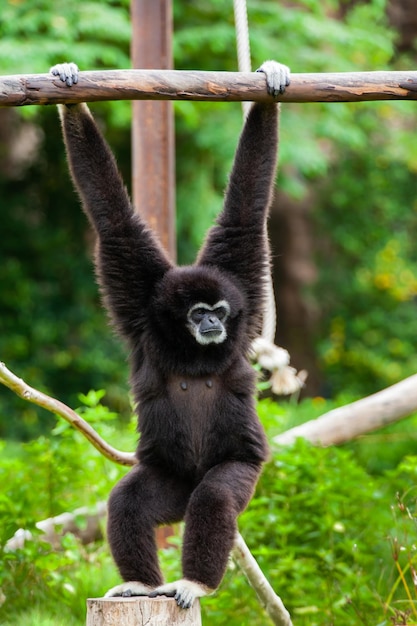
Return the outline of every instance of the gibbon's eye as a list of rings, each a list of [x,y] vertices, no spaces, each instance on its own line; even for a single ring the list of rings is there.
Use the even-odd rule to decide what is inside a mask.
[[[192,318],[196,323],[200,322],[203,318],[208,312],[208,310],[202,307],[193,310],[192,314]]]
[[[223,307],[217,307],[214,311],[214,312],[218,319],[223,321],[227,316],[228,314],[228,312],[226,308],[222,306]]]

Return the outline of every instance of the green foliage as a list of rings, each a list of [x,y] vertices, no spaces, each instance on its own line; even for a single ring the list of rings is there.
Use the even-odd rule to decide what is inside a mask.
[[[294,197],[301,197],[309,190],[315,191],[312,218],[317,228],[319,280],[308,296],[316,301],[322,322],[317,340],[326,392],[338,396],[343,389],[356,394],[368,393],[415,370],[413,309],[416,289],[416,262],[411,234],[416,227],[413,201],[417,154],[411,129],[415,127],[415,108],[408,103],[286,105],[282,113],[279,187]],[[23,162],[0,169],[0,195],[2,199],[2,243],[0,247],[0,352],[2,360],[31,383],[73,405],[77,392],[106,385],[109,406],[126,415],[129,411],[123,350],[107,329],[92,275],[90,237],[69,179],[55,110],[44,107],[24,107],[12,119],[16,138],[34,132],[38,140]],[[253,68],[271,56],[289,64],[294,72],[393,69],[404,69],[411,63],[395,54],[395,34],[387,25],[384,0],[350,4],[336,0],[300,0],[287,6],[270,0],[248,2]],[[82,69],[129,67],[130,24],[128,0],[114,0],[49,4],[41,0],[7,1],[0,17],[0,73],[44,72],[56,61],[74,59]],[[219,209],[242,120],[240,104],[179,102],[175,104],[177,141],[178,259],[183,263],[190,262]],[[235,31],[231,2],[174,1],[174,56],[177,69],[236,70]],[[130,104],[119,102],[92,106],[116,154],[126,182],[130,180]],[[18,403],[4,389],[0,394],[0,416],[19,415],[18,419],[0,418],[1,436],[27,439],[49,429],[52,421],[44,414]],[[2,162],[10,161],[7,150]]]
[[[331,232],[331,237],[320,235],[322,243],[320,253],[323,318],[321,350],[328,382],[334,389],[349,388],[355,395],[364,395],[395,382],[417,371],[417,358],[414,339],[415,301],[417,294],[417,257],[412,234],[417,230],[417,217],[413,199],[416,182],[416,173],[405,166],[404,161],[412,155],[399,147],[397,159],[393,160],[390,150],[382,141],[379,130],[382,118],[389,121],[394,113],[383,105],[376,108],[371,119],[369,110],[358,110],[356,115],[365,119],[369,131],[368,146],[379,153],[378,158],[371,160],[368,151],[352,149],[346,151],[342,161],[332,168],[331,186],[327,185],[323,207],[318,214],[318,232]]]
[[[131,37],[129,14],[129,0],[122,0],[107,2],[88,1],[69,3],[59,0],[52,5],[45,0],[28,0],[23,3],[6,0],[0,20],[0,29],[2,36],[0,42],[0,68],[9,74],[24,73],[45,73],[51,65],[60,61],[73,60],[88,68],[129,67],[129,44]],[[75,49],[77,58],[73,58]]]
[[[262,568],[268,569],[273,585],[280,593],[299,624],[330,624],[339,622],[361,623],[354,614],[365,616],[379,606],[374,582],[377,572],[384,559],[384,520],[391,513],[388,505],[385,516],[381,514],[364,528],[364,521],[381,498],[375,483],[357,464],[348,451],[330,449],[320,450],[300,441],[289,450],[284,448],[268,468],[255,500],[246,515],[251,523],[251,544]]]
[[[2,521],[0,532],[0,543],[11,537],[18,527],[31,528],[35,522],[84,505],[93,506],[98,502],[107,498],[110,487],[125,471],[104,458],[81,434],[64,421],[60,421],[52,431],[52,436],[41,436],[27,443],[21,444],[3,444],[3,449],[10,452],[5,454],[0,467],[0,481],[3,486],[0,502],[0,514]],[[116,415],[111,413],[106,406],[99,404],[101,393],[90,393],[83,399],[86,404],[77,410],[101,436],[117,445],[118,440],[122,448],[125,441],[121,440],[115,425]]]
[[[402,616],[413,610],[413,573],[417,568],[415,547],[417,455],[404,455],[410,447],[405,436],[402,452],[391,458],[391,466],[372,474],[366,465],[371,443],[365,438],[350,447],[319,449],[299,440],[292,446],[273,450],[272,459],[266,466],[253,500],[239,522],[240,529],[265,574],[300,626],[324,626],[336,623],[389,625],[392,615]],[[0,622],[36,626],[55,612],[58,602],[68,623],[82,625],[85,613],[85,598],[99,596],[119,579],[106,545],[99,541],[85,548],[71,535],[64,536],[59,547],[54,548],[39,540],[35,524],[38,520],[102,500],[125,471],[105,460],[84,440],[65,423],[58,422],[51,437],[43,437],[18,449],[14,444],[3,444],[0,480],[5,487],[0,499],[0,546],[20,527],[31,530],[37,540],[27,542],[24,548],[13,552],[3,552],[0,559],[0,596],[5,597],[0,612]],[[232,564],[218,593],[203,601],[203,623],[232,626],[247,623],[262,626],[270,622],[241,573]],[[270,439],[281,429],[332,408],[322,400],[302,402],[300,406],[282,405],[266,400],[258,406]],[[122,432],[115,428],[114,416],[100,402],[103,392],[90,392],[83,400],[82,412],[104,437],[126,450],[133,438],[133,423]],[[161,551],[163,570],[170,581],[180,575],[181,527],[179,535],[173,538],[171,548]],[[392,440],[380,438],[377,454],[384,458]],[[415,428],[417,415],[409,428]]]
[[[58,129],[55,111],[44,111],[44,129],[48,132],[37,160],[26,174],[26,183],[23,188],[20,180],[0,180],[0,185],[9,203],[2,222],[2,244],[0,250],[0,279],[2,286],[0,293],[1,324],[0,343],[1,358],[32,384],[73,405],[80,389],[87,391],[90,386],[99,387],[104,377],[109,381],[109,397],[118,409],[130,409],[120,390],[125,385],[126,369],[118,369],[113,359],[124,362],[122,347],[107,329],[105,316],[99,304],[90,257],[91,253],[84,236],[86,223],[70,185],[65,161],[52,158],[62,140],[51,128]],[[19,414],[17,420],[0,420],[0,434],[4,436],[17,436],[28,438],[39,430],[39,415],[46,425],[45,431],[50,428],[51,419],[28,406],[23,406],[2,392],[1,414]],[[42,179],[46,182],[40,188],[38,182]]]
[[[106,546],[97,543],[84,547],[72,534],[66,534],[54,549],[39,539],[26,541],[24,548],[3,554],[0,575],[4,604],[0,608],[0,623],[4,626],[8,623],[31,626],[40,626],[42,617],[49,626],[49,619],[60,619],[55,624],[72,624],[76,625],[85,623],[86,597],[100,597],[105,589],[113,585],[115,580],[115,569]],[[59,615],[56,614],[59,606]]]
[[[394,519],[393,527],[388,536],[391,548],[392,558],[395,564],[395,578],[386,601],[387,606],[392,620],[396,623],[417,624],[416,582],[417,562],[415,539],[417,527],[417,496],[416,489],[417,467],[417,456],[409,456],[404,459],[395,470],[388,473],[388,477],[392,482],[394,489],[397,485],[396,505],[392,507]],[[409,485],[408,489],[404,489],[404,485]]]
[[[79,433],[66,422],[59,421],[49,437],[44,436],[20,446],[2,443],[2,462],[0,466],[0,481],[3,487],[0,497],[0,546],[2,546],[0,560],[0,589],[4,597],[4,605],[0,609],[0,624],[2,614],[25,612],[28,606],[49,607],[52,614],[56,605],[67,607],[69,615],[80,620],[85,612],[85,597],[102,595],[104,589],[113,585],[117,578],[107,547],[98,542],[85,547],[71,534],[64,535],[59,546],[52,546],[39,539],[40,534],[35,525],[40,520],[86,506],[93,511],[97,503],[106,500],[111,488],[126,471],[107,460]],[[116,415],[100,402],[105,392],[91,392],[79,398],[84,404],[77,410],[103,438],[122,448],[132,446],[134,421],[121,433],[115,423]],[[26,542],[23,548],[6,552],[3,547],[19,528],[30,531],[35,538]],[[76,523],[82,530],[86,522],[84,516],[77,516]],[[33,618],[26,616],[18,623],[39,624]],[[96,569],[97,577],[91,577],[91,571]]]
[[[415,487],[416,457],[409,457],[404,461],[395,461],[389,470],[373,476],[358,460],[358,445],[369,446],[364,440],[356,446],[355,453],[347,448],[315,448],[299,439],[293,446],[275,449],[270,463],[266,466],[254,498],[239,522],[240,529],[265,574],[292,614],[294,623],[303,626],[324,626],[339,623],[354,625],[369,624],[390,624],[390,616],[411,610],[411,605],[394,557],[392,546],[396,546],[405,580],[412,591],[412,573],[417,565],[415,553]],[[255,595],[232,566],[218,594],[203,603],[204,617],[207,623],[220,625],[249,623],[263,625],[270,623],[265,614],[260,612]],[[264,400],[258,407],[270,437],[306,416],[331,409],[321,401],[315,408],[309,400],[298,407],[283,407]],[[378,447],[382,457],[386,448],[391,445],[389,440]]]
[[[367,393],[416,371],[415,340],[415,304],[417,284],[415,180],[417,171],[416,114],[413,103],[287,105],[282,112],[279,187],[296,199],[313,192],[311,215],[316,228],[319,280],[308,295],[316,301],[322,318],[318,342],[326,389],[341,402],[342,397]],[[301,442],[273,454],[251,506],[240,520],[241,531],[299,626],[379,624],[416,622],[414,590],[417,450],[414,419],[341,449],[315,449]],[[107,329],[92,276],[90,236],[70,184],[55,110],[28,106],[3,122],[3,129],[11,120],[16,137],[36,134],[31,153],[17,164],[2,145],[0,184],[2,203],[2,239],[0,249],[0,358],[31,383],[74,406],[78,392],[83,391],[84,414],[114,446],[132,448],[133,426],[119,432],[113,413],[130,413],[123,350]],[[60,422],[50,436],[53,420],[3,389],[0,393],[0,435],[29,440],[26,444],[1,444],[0,545],[20,527],[36,532],[37,520],[104,499],[124,471],[104,460],[82,437]],[[253,66],[275,57],[300,72],[406,69],[415,64],[395,51],[395,34],[386,24],[384,0],[353,3],[342,0],[300,0],[284,5],[273,0],[248,2]],[[43,72],[60,60],[75,60],[82,69],[129,68],[130,21],[128,0],[57,2],[6,0],[0,16],[0,70],[1,74]],[[83,625],[84,601],[116,583],[118,575],[102,542],[86,548],[67,535],[57,551],[38,541],[28,542],[24,549],[0,555],[1,624],[22,626]],[[175,103],[177,126],[178,257],[188,263],[221,205],[223,191],[242,121],[239,104]],[[180,69],[236,70],[233,6],[224,0],[182,0],[174,3],[174,64]],[[241,574],[231,567],[219,593],[203,602],[206,623],[264,625],[269,622]],[[130,177],[129,135],[130,117],[129,102],[95,105],[94,110],[116,154],[126,182]],[[334,407],[318,398],[295,406],[262,402],[259,409],[271,435]],[[172,578],[180,571],[176,546],[162,553],[165,569]],[[105,384],[109,409],[100,406],[100,394],[86,393]]]
[[[417,565],[415,550],[416,510],[416,490],[415,485],[417,457],[410,456],[399,462],[394,460],[391,469],[374,476],[358,460],[358,446],[370,447],[365,440],[355,446],[355,454],[348,448],[315,448],[300,439],[292,446],[274,450],[272,460],[266,467],[250,506],[240,519],[240,529],[265,574],[292,614],[294,623],[303,626],[324,626],[339,623],[355,626],[370,624],[389,625],[391,617],[411,614],[415,598],[412,575]],[[232,563],[219,591],[202,602],[204,623],[220,625],[260,624],[271,623],[244,579]],[[318,410],[308,401],[300,405],[300,409],[279,406],[269,401],[262,401],[259,407],[270,436],[304,415]],[[177,574],[179,570],[178,554],[172,549],[163,554],[165,568]],[[381,455],[392,444],[388,440],[378,447]],[[322,411],[331,409],[320,402]]]
[[[70,182],[55,108],[29,107],[20,111],[25,119],[11,118],[16,137],[34,134],[37,138],[25,159],[0,170],[0,193],[2,200],[2,240],[0,248],[0,351],[1,359],[34,385],[74,406],[79,391],[100,387],[105,379],[108,386],[107,399],[115,409],[126,414],[130,411],[126,390],[127,371],[123,349],[108,330],[105,316],[100,305],[92,269],[92,237],[86,237],[86,222]],[[82,68],[129,67],[130,26],[128,2],[49,3],[33,0],[25,3],[7,2],[0,17],[0,70],[1,74],[45,72],[57,61],[74,59]],[[8,392],[0,391],[0,436],[27,439],[50,429],[52,422],[47,414],[15,400]],[[109,124],[107,135],[115,147],[125,179],[129,180],[130,163],[129,144],[129,102],[97,105],[95,112],[103,125]],[[4,419],[11,414],[17,415],[18,419]]]
[[[335,2],[299,2],[297,6],[283,6],[269,0],[248,2],[253,68],[257,67],[267,58],[275,58],[289,65],[294,72],[344,71],[348,70],[377,69],[388,64],[393,54],[393,35],[386,26],[383,5],[378,1],[369,2],[366,9],[356,5],[348,13],[346,22],[328,16],[335,7]],[[177,115],[177,167],[179,260],[187,263],[192,259],[204,233],[221,206],[222,196],[242,121],[241,105],[186,102],[175,104]],[[283,122],[281,126],[280,159],[282,175],[279,186],[297,197],[304,194],[312,178],[326,174],[330,157],[328,147],[318,145],[318,138],[324,136],[332,141],[359,142],[366,149],[367,133],[352,123],[352,110],[347,105],[303,107],[303,124],[299,123],[300,105],[287,106],[283,111]],[[235,39],[236,35],[230,3],[225,1],[208,4],[200,0],[196,2],[175,2],[174,46],[175,66],[180,69],[236,70]]]

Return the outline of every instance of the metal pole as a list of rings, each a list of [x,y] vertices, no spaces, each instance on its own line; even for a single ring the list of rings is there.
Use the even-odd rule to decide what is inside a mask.
[[[162,244],[173,261],[176,257],[175,224],[175,168],[174,127],[172,103],[167,101],[147,101],[133,101],[132,146],[132,180],[133,202],[152,228],[159,236]],[[147,69],[156,68],[164,70],[172,69],[172,9],[170,0],[132,0],[131,11],[133,33],[131,51],[133,68]]]

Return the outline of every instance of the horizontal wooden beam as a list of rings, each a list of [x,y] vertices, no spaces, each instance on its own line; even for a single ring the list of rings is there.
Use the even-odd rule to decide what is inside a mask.
[[[221,72],[169,70],[108,70],[80,72],[78,84],[69,88],[57,78],[47,74],[13,75],[0,77],[0,107],[48,104],[88,102],[108,100],[169,100],[226,101],[270,101],[271,97],[266,94],[265,77],[260,73]],[[351,102],[375,100],[417,100],[417,71],[379,72],[324,73],[320,74],[291,74],[291,84],[279,100],[285,102]]]

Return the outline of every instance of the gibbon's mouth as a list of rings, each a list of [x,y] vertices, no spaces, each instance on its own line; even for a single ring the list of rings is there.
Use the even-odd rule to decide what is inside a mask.
[[[200,331],[199,336],[198,342],[203,345],[216,344],[224,343],[223,342],[227,338],[227,334],[225,330],[213,329],[207,329],[203,331]]]
[[[207,328],[209,329],[200,330],[201,334],[204,335],[215,336],[220,335],[224,332],[222,329],[212,328]]]

